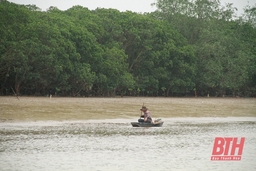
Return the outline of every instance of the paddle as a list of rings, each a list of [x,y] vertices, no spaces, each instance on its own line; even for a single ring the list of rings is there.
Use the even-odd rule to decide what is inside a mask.
[[[142,115],[142,110],[141,109],[140,120]],[[144,105],[144,101],[142,106],[143,108]]]
[[[141,119],[142,119],[142,109],[141,112],[139,120]],[[144,101],[142,107],[143,109],[144,106]],[[144,117],[143,116],[143,118],[144,118]],[[139,121],[139,122],[140,122],[141,121]]]

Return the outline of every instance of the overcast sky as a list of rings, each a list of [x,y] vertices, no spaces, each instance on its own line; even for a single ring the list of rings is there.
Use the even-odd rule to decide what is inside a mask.
[[[97,7],[106,8],[112,8],[117,9],[120,11],[124,11],[128,10],[136,12],[151,12],[155,10],[157,8],[151,7],[151,3],[155,2],[155,0],[10,0],[8,1],[13,2],[19,4],[34,4],[43,10],[47,10],[50,6],[56,6],[58,9],[63,10],[70,8],[75,5],[80,5],[88,8],[92,10],[96,9]],[[228,2],[233,4],[235,5],[233,6],[238,8],[238,14],[240,14],[243,12],[243,8],[247,5],[249,1],[249,5],[252,6],[256,4],[256,0],[224,0],[220,0],[223,5]]]

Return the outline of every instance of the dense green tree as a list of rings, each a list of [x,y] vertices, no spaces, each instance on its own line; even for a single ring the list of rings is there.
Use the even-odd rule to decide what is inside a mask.
[[[11,94],[13,89],[17,94],[36,95],[43,95],[52,94],[66,96],[107,96],[122,95],[165,96],[177,96],[194,95],[194,90],[200,95],[222,96],[226,95],[237,96],[256,96],[256,50],[255,7],[246,7],[244,15],[238,19],[235,14],[236,9],[229,3],[223,8],[218,0],[159,0],[155,3],[157,10],[152,13],[139,14],[130,11],[122,12],[115,9],[107,9],[99,8],[92,11],[81,6],[74,6],[64,12],[55,7],[51,7],[46,11],[42,11],[34,5],[19,5],[2,0],[0,4],[0,94]]]
[[[236,8],[233,7],[232,4],[227,4],[226,7],[222,7],[219,1],[199,0],[194,1],[174,0],[169,0],[165,1],[159,0],[155,4],[158,8],[157,12],[154,14],[157,18],[166,20],[173,24],[175,28],[181,32],[184,37],[186,37],[190,44],[193,45],[197,59],[196,58],[197,64],[196,85],[195,89],[199,91],[202,96],[208,93],[212,95],[226,95],[224,94],[240,95],[242,91],[247,91],[246,85],[250,81],[252,76],[255,71],[248,71],[251,65],[251,61],[254,61],[255,57],[251,52],[252,47],[248,49],[248,41],[243,38],[243,31],[240,29],[245,26],[238,25],[238,21],[234,21]],[[254,8],[246,10],[250,16],[247,15],[248,21],[253,21],[252,12]],[[252,30],[247,33],[251,34]],[[246,38],[250,37],[248,34]]]

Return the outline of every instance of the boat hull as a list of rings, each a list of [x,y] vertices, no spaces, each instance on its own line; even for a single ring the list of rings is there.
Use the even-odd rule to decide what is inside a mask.
[[[155,123],[151,123],[137,122],[131,122],[131,125],[134,127],[162,127],[162,126],[164,122]]]

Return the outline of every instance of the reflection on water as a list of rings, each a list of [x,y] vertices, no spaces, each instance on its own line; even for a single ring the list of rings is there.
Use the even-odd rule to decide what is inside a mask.
[[[131,120],[126,119],[120,120],[77,121],[59,122],[52,121],[44,122],[1,123],[0,128],[0,170],[11,171],[22,170],[33,170],[37,171],[42,170],[90,170],[151,170],[256,170],[256,161],[255,157],[256,153],[256,118],[252,117],[250,118],[186,118],[164,119],[165,122],[162,128],[133,128],[130,124]],[[242,158],[242,161],[211,161],[210,158],[215,136],[236,137],[246,137]]]

